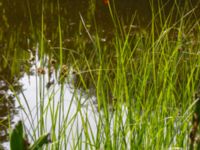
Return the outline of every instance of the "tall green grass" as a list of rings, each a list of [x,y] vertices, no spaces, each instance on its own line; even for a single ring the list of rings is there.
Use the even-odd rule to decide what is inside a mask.
[[[97,149],[188,149],[190,144],[190,132],[192,128],[191,121],[196,102],[193,97],[194,93],[198,91],[199,81],[199,67],[200,63],[199,54],[199,20],[192,21],[195,9],[180,8],[176,1],[168,14],[163,14],[164,9],[160,3],[157,10],[151,0],[152,20],[150,26],[150,31],[143,32],[139,32],[132,34],[132,26],[133,21],[130,22],[128,31],[124,29],[123,22],[118,16],[117,11],[114,6],[113,0],[106,7],[108,7],[114,28],[113,33],[113,38],[109,41],[109,45],[101,42],[101,38],[98,27],[94,24],[96,33],[90,32],[83,17],[80,15],[80,32],[85,32],[91,44],[90,47],[87,47],[88,41],[76,34],[76,54],[72,49],[67,49],[68,53],[68,58],[64,57],[65,49],[65,45],[61,44],[63,39],[60,15],[58,19],[59,55],[54,56],[59,59],[58,69],[56,76],[56,85],[53,85],[52,90],[45,90],[46,81],[44,75],[36,76],[37,85],[36,93],[37,101],[36,106],[37,118],[35,121],[31,115],[31,111],[24,110],[31,125],[31,134],[34,140],[45,132],[49,132],[46,125],[51,126],[50,130],[52,137],[52,144],[45,148],[56,149]],[[69,68],[68,77],[61,76],[67,80],[61,82],[58,74],[62,71],[62,67],[66,62]],[[40,54],[44,55],[44,23],[42,18],[41,25]],[[95,96],[96,105],[87,98],[85,103],[89,103],[87,107],[83,104],[81,95],[86,95]],[[69,90],[66,86],[66,82],[73,86],[73,93],[71,98],[65,97],[65,93]],[[27,98],[21,99],[16,95],[19,103],[24,100],[28,102]],[[65,101],[69,101],[70,105],[66,107]],[[90,119],[91,115],[94,116],[94,121]],[[59,100],[57,100],[56,94],[59,94]],[[71,129],[76,127],[76,133]],[[175,10],[179,10],[176,17]],[[43,59],[51,59],[44,56]],[[73,106],[74,102],[76,105],[75,109]],[[46,119],[50,116],[50,121]],[[48,68],[46,63],[44,67]]]

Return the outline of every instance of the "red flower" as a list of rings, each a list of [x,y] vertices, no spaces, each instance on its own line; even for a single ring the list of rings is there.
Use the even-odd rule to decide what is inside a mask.
[[[109,1],[110,0],[103,0],[104,4],[107,5],[108,5]]]

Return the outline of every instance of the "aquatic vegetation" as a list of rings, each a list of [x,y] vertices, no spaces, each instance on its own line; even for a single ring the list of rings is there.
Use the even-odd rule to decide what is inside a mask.
[[[10,135],[10,149],[13,150],[37,150],[41,148],[42,148],[42,146],[51,142],[50,135],[49,133],[43,135],[38,138],[40,139],[38,139],[31,145],[28,140],[27,137],[27,136],[24,130],[22,121],[18,121],[18,122],[12,131]]]
[[[19,119],[23,120],[24,126],[28,129],[27,136],[32,143],[42,141],[43,137],[48,141],[50,131],[52,144],[44,145],[44,149],[164,149],[193,149],[198,148],[199,122],[199,102],[193,98],[194,93],[198,90],[200,73],[199,44],[199,21],[195,12],[197,8],[192,6],[192,2],[181,3],[177,0],[172,2],[157,1],[149,0],[150,21],[145,28],[136,23],[139,15],[137,13],[128,15],[117,10],[122,5],[126,6],[132,2],[127,1],[127,4],[112,0],[97,1],[89,1],[87,7],[72,17],[68,11],[75,9],[80,10],[67,2],[42,2],[42,8],[37,5],[34,11],[31,10],[34,4],[27,0],[26,4],[28,8],[29,24],[26,30],[19,26],[18,32],[13,32],[7,37],[8,45],[4,41],[3,52],[0,61],[4,65],[0,68],[5,75],[12,74],[17,82],[21,83],[21,88],[15,89],[13,82],[7,81],[9,89],[15,99]],[[20,38],[23,30],[25,39],[21,43]],[[21,140],[17,143],[22,143],[23,135],[19,134]],[[98,14],[103,6],[102,17]],[[39,17],[33,18],[37,12]],[[105,16],[110,19],[104,21]],[[0,35],[1,42],[4,37]],[[110,26],[103,27],[106,23]],[[141,18],[145,19],[145,13]],[[72,22],[73,18],[79,18]],[[64,10],[61,5],[66,6]]]
[[[200,110],[199,96],[199,92],[198,90],[195,94],[194,98],[195,98],[196,103],[196,107],[194,111],[192,123],[192,129],[190,133],[190,139],[191,141],[190,146],[190,150],[193,150],[194,148],[198,149],[200,148],[199,137],[199,126]]]
[[[44,75],[46,73],[44,68],[43,67],[39,67],[38,69],[37,67],[37,73],[40,75]]]

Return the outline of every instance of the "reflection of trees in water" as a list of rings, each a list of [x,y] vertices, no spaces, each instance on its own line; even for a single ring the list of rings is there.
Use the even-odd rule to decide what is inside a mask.
[[[44,1],[44,12],[43,10],[45,22],[47,22],[50,27],[57,24],[59,14],[63,20],[66,28],[66,24],[75,23],[78,27],[80,19],[80,13],[86,18],[88,17],[88,9],[92,10],[89,12],[91,15],[95,9],[95,17],[98,24],[102,24],[111,23],[111,18],[109,14],[108,7],[103,4],[102,0],[96,1],[94,6],[89,6],[90,1],[73,0],[74,1],[68,0],[59,0],[60,6],[60,10],[58,10],[57,0],[50,1],[46,0],[48,1]],[[30,25],[30,15],[31,15],[34,25],[39,23],[40,26],[42,11],[42,1],[36,0],[37,1],[23,0],[15,0],[11,2],[10,0],[2,0],[2,14],[5,14],[10,24],[12,23],[12,26],[17,25],[22,22],[27,25]],[[136,13],[136,20],[142,23],[149,22],[151,19],[151,7],[148,0],[127,0],[123,1],[119,0],[114,0],[115,5],[118,15],[125,21],[129,20]],[[169,12],[172,6],[176,2],[168,0],[160,0],[158,1],[154,1],[154,6],[164,6],[164,11]],[[177,6],[183,6],[185,3],[189,7],[195,7],[199,4],[199,0],[190,0],[188,1],[176,0]],[[110,24],[107,24],[106,27],[110,29]],[[110,1],[112,5],[112,0],[110,0]],[[78,29],[74,28],[74,31]],[[30,14],[29,13],[29,7],[30,9]]]
[[[0,41],[0,53],[1,51],[0,60],[0,101],[0,142],[3,142],[7,136],[7,129],[9,121],[8,116],[9,114],[12,122],[14,112],[14,106],[15,106],[12,95],[7,94],[9,90],[7,82],[11,84],[16,84],[20,78],[20,73],[21,64],[19,59],[23,59],[27,54],[26,50],[32,46],[27,46],[27,39],[32,37],[33,32],[31,29],[28,8],[28,0],[2,0],[2,4],[0,7],[0,34],[1,32]],[[80,34],[78,41],[75,36],[79,35],[79,29],[80,19],[79,12],[82,15],[87,25],[92,23],[91,14],[95,17],[98,27],[103,27],[104,33],[103,31],[102,36],[108,36],[112,31],[112,23],[108,8],[108,7],[103,4],[101,0],[96,1],[95,11],[90,14],[88,12],[89,7],[88,5],[90,1],[74,0],[60,0],[60,9],[58,12],[57,0],[52,1],[47,1],[44,5],[44,24],[45,39],[52,39],[52,46],[59,46],[58,25],[58,16],[61,15],[61,23],[63,38],[63,46],[67,48],[71,48],[75,50],[78,55],[74,53],[74,57],[79,65],[80,71],[99,69],[98,59],[94,53],[94,48],[87,34]],[[131,15],[137,12],[136,19],[139,19],[140,23],[151,21],[151,10],[148,3],[150,1],[142,0],[115,0],[118,17],[124,20],[125,23],[129,23]],[[42,12],[41,1],[29,1],[29,5],[31,12],[32,21],[36,32],[41,31],[41,18]],[[83,73],[80,77],[77,73],[76,88],[82,88],[85,84],[87,89],[94,89],[95,87],[94,82],[90,79],[92,78],[96,81],[97,79],[94,70],[92,77],[90,73]],[[108,68],[108,71],[103,71],[114,80],[115,76],[115,71],[109,69],[117,67],[115,66],[109,66],[105,65],[104,69]],[[113,64],[115,64],[114,59],[117,59],[111,54],[115,51],[110,51],[104,63],[108,63],[111,59]],[[69,57],[65,63],[73,64],[74,60],[70,56],[69,50],[64,51],[65,57]],[[91,60],[89,69],[82,61],[80,55],[85,56]],[[166,5],[166,13],[170,8],[172,1],[169,1],[168,5]],[[189,4],[195,6],[196,0],[192,0]],[[111,87],[107,87],[105,91],[110,91]],[[10,67],[14,64],[15,71]],[[81,78],[84,78],[85,83],[81,82]],[[15,50],[19,52],[15,57]],[[58,48],[53,53],[58,53]],[[20,90],[20,86],[15,90]],[[166,0],[162,0],[164,4]],[[59,63],[59,55],[57,58]],[[14,81],[15,77],[18,80]],[[6,58],[2,58],[3,55]],[[112,46],[110,49],[113,50]],[[36,43],[37,41],[32,41]],[[24,72],[24,67],[22,73]],[[99,36],[101,36],[100,32]]]
[[[1,52],[0,59],[0,143],[2,143],[8,141],[8,129],[10,124],[11,126],[14,122],[13,121],[14,117],[17,112],[15,107],[15,103],[16,99],[15,99],[12,91],[11,90],[11,86],[17,94],[21,89],[22,88],[19,83],[19,79],[23,76],[24,72],[30,68],[30,66],[26,61],[29,56],[29,54],[26,50],[27,46],[27,37],[24,32],[24,28],[20,25],[17,27],[10,28],[12,24],[9,24],[9,26],[0,25],[1,36],[0,37],[0,54]],[[1,145],[0,148],[1,150]]]
[[[22,88],[18,85],[17,81],[15,84],[12,77],[10,75],[12,74],[6,74],[9,72],[7,71],[5,75],[5,72],[0,72],[1,75],[0,80],[0,143],[6,142],[8,139],[8,133],[9,135],[8,129],[10,124],[13,124],[13,120],[14,116],[17,112],[16,111],[15,104],[15,100],[13,95],[10,91],[9,86],[10,83],[16,91],[17,91]],[[7,83],[8,81],[9,83],[9,84]]]
[[[0,56],[0,108],[0,143],[2,143],[8,140],[8,128],[11,123],[12,126],[14,116],[16,113],[15,103],[15,99],[13,94],[11,91],[10,87],[15,90],[16,93],[21,90],[21,86],[19,83],[19,79],[22,77],[23,73],[21,68],[20,67],[23,61],[23,57],[24,59],[26,57],[21,55],[25,55],[23,51],[16,53],[18,47],[19,48],[20,43],[18,39],[14,36],[18,35],[15,33],[9,33],[6,29],[1,33],[4,35],[3,38],[0,38],[1,49],[0,50],[1,55]]]
[[[54,45],[59,45],[58,24],[58,17],[60,14],[61,26],[62,30],[63,40],[67,45],[68,47],[73,48],[73,43],[76,41],[75,36],[82,36],[85,32],[83,27],[80,28],[81,21],[80,20],[80,14],[82,15],[86,24],[91,33],[95,29],[93,19],[91,16],[94,16],[97,26],[104,33],[98,33],[104,37],[110,38],[110,34],[112,34],[113,26],[112,20],[109,12],[108,7],[103,4],[102,0],[94,1],[95,4],[91,6],[90,3],[92,1],[70,0],[60,0],[60,10],[58,10],[57,0],[50,1],[46,0],[44,4],[44,8],[43,12],[44,18],[44,29],[45,39],[50,39]],[[31,20],[36,32],[40,35],[41,26],[41,22],[42,10],[41,1],[19,0],[15,0],[11,2],[10,0],[2,0],[2,14],[4,14],[0,16],[0,22],[5,25],[5,24],[9,25],[9,30],[13,28],[13,27],[17,28],[20,26],[22,26],[24,34],[30,38],[31,38],[33,32],[31,28]],[[150,6],[149,1],[143,0],[126,0],[122,2],[121,0],[114,0],[118,18],[122,20],[126,27],[131,23],[131,17],[135,16],[135,22],[133,22],[134,27],[138,28],[142,26],[145,27],[151,20],[151,10]],[[167,16],[173,5],[174,1],[165,0],[160,0],[160,4],[156,0],[155,5],[165,5],[163,13],[162,11],[163,16]],[[198,0],[190,0],[187,5],[191,7],[197,6]],[[185,2],[178,0],[176,5],[182,4],[183,6]],[[158,26],[160,24],[159,17],[158,15],[158,22]],[[39,35],[38,37],[34,40],[39,40]],[[1,24],[0,29],[1,31]],[[177,21],[177,19],[174,20]]]
[[[8,94],[8,86],[4,83],[5,82],[1,80],[0,89],[0,123],[1,121],[0,128],[0,141],[1,143],[7,140],[8,134],[8,129],[10,122],[11,121],[13,120],[13,116],[15,112],[14,109],[14,101],[12,95]]]

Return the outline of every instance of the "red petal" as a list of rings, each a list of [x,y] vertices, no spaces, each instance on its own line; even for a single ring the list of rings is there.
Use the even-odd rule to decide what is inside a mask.
[[[109,0],[103,0],[103,1],[106,6],[109,2]]]

